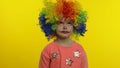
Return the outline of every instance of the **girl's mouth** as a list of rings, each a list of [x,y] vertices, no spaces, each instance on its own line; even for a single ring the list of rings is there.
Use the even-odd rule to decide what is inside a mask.
[[[67,34],[71,32],[68,31],[61,31],[61,33]]]

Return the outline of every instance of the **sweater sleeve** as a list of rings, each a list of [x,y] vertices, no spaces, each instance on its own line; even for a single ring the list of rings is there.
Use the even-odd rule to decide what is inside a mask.
[[[82,62],[81,64],[82,68],[88,68],[88,62],[86,52],[83,50],[85,49],[83,49]]]
[[[47,49],[44,49],[41,54],[39,66],[39,68],[50,68],[50,57],[48,52]]]

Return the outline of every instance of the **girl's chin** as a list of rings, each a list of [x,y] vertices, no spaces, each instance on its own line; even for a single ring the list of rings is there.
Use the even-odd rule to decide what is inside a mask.
[[[60,38],[69,38],[71,36],[67,35],[61,35]]]

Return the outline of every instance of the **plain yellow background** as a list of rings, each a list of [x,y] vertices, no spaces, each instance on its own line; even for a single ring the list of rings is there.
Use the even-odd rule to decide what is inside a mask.
[[[38,17],[42,7],[43,7],[43,1],[41,0],[0,0],[0,68],[38,68],[39,58],[40,58],[40,54],[43,48],[49,43],[42,32],[38,24]],[[83,46],[86,51],[88,58],[89,68],[120,68],[120,22],[120,0],[80,0],[80,2],[83,8],[88,12],[87,31],[84,37],[80,37],[80,39],[76,42],[78,42],[83,45]]]

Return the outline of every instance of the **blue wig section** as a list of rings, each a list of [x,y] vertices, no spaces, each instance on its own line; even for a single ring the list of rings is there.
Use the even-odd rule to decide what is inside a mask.
[[[76,29],[77,32],[80,33],[81,36],[84,36],[84,34],[87,30],[86,29],[86,24],[82,23],[80,23]]]
[[[51,27],[52,27],[52,24],[50,23],[46,23],[47,18],[46,20],[45,15],[46,14],[42,14],[41,16],[40,14],[39,20],[39,24],[40,24],[42,29],[45,34],[45,36],[49,36],[53,34],[53,31]]]

